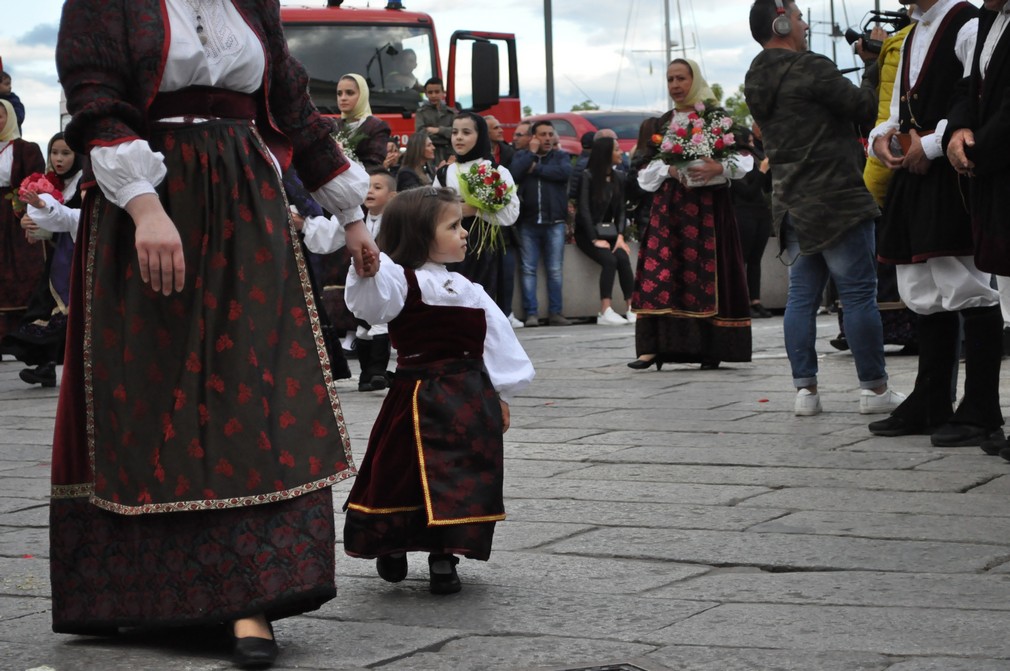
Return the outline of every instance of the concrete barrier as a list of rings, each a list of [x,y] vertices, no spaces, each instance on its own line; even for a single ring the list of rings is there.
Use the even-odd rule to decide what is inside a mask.
[[[593,262],[573,244],[565,244],[563,264],[563,314],[570,318],[595,318],[599,311],[599,280],[600,266]],[[764,306],[770,309],[781,309],[785,307],[788,284],[787,268],[776,257],[778,250],[778,238],[770,238],[762,262],[762,280],[761,299]],[[548,305],[546,287],[546,274],[542,262],[538,271],[538,316],[544,318],[548,317]],[[517,268],[513,307],[514,314],[521,317],[525,316],[521,298],[521,268]],[[627,309],[627,297],[623,296],[616,278],[613,293],[613,309],[623,315]],[[632,252],[631,259],[633,271],[637,266],[638,244],[634,242],[629,245]]]

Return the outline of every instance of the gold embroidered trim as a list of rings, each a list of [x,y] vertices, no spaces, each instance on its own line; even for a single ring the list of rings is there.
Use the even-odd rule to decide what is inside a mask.
[[[410,512],[420,510],[424,507],[420,505],[384,508],[371,508],[358,504],[348,503],[347,508],[360,512],[370,514],[387,514],[403,512]]]

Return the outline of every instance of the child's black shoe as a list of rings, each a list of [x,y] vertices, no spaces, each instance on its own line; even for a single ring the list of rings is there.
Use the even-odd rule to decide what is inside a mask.
[[[405,579],[408,569],[407,559],[405,553],[394,553],[377,557],[376,562],[376,569],[379,576],[384,580],[391,583],[396,583]]]
[[[459,592],[462,588],[456,569],[459,559],[452,554],[430,554],[428,559],[429,565],[430,583],[429,587],[432,594],[446,595]]]

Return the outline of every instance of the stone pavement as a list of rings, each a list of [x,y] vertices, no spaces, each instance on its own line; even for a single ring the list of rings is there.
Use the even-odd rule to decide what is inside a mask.
[[[338,555],[339,597],[314,614],[282,621],[275,628],[284,648],[277,669],[473,671],[548,668],[573,669],[636,660],[636,667],[700,671],[1010,671],[1010,505],[1010,464],[971,448],[933,449],[923,437],[884,439],[870,437],[859,414],[852,359],[826,343],[837,332],[833,317],[819,318],[824,415],[796,419],[779,318],[755,322],[755,362],[704,372],[687,365],[635,373],[623,364],[633,356],[632,328],[585,325],[521,330],[519,335],[539,370],[536,382],[512,407],[513,427],[506,436],[506,522],[500,523],[490,563],[463,561],[459,568],[465,590],[449,598],[429,595],[425,559],[413,556],[408,580],[393,586],[375,577],[373,563]],[[0,363],[0,668],[13,670],[168,669],[199,671],[227,669],[228,644],[213,635],[127,635],[114,639],[85,639],[50,633],[46,495],[56,391],[26,388],[17,378],[19,363]],[[356,455],[361,455],[382,395],[357,393],[351,381],[339,385]],[[909,390],[914,376],[915,358],[889,356],[887,361],[895,388]],[[334,495],[342,504],[346,483]]]

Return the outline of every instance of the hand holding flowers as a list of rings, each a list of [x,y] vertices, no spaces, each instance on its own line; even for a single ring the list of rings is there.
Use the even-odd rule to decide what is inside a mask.
[[[727,159],[732,160],[738,155],[735,138],[729,131],[733,124],[733,119],[715,105],[714,101],[696,103],[694,110],[687,115],[686,121],[675,115],[665,133],[653,135],[652,140],[657,149],[657,157],[669,165],[677,167],[679,171],[687,172],[689,179],[685,181],[685,186],[699,186],[709,183],[723,171],[714,171],[713,163]]]
[[[478,256],[484,249],[493,251],[504,247],[504,238],[500,228],[487,216],[502,210],[511,200],[515,187],[505,182],[500,172],[487,162],[479,162],[471,165],[467,171],[459,173],[459,190],[464,202],[476,209],[476,220],[471,232],[473,239],[471,247]]]

